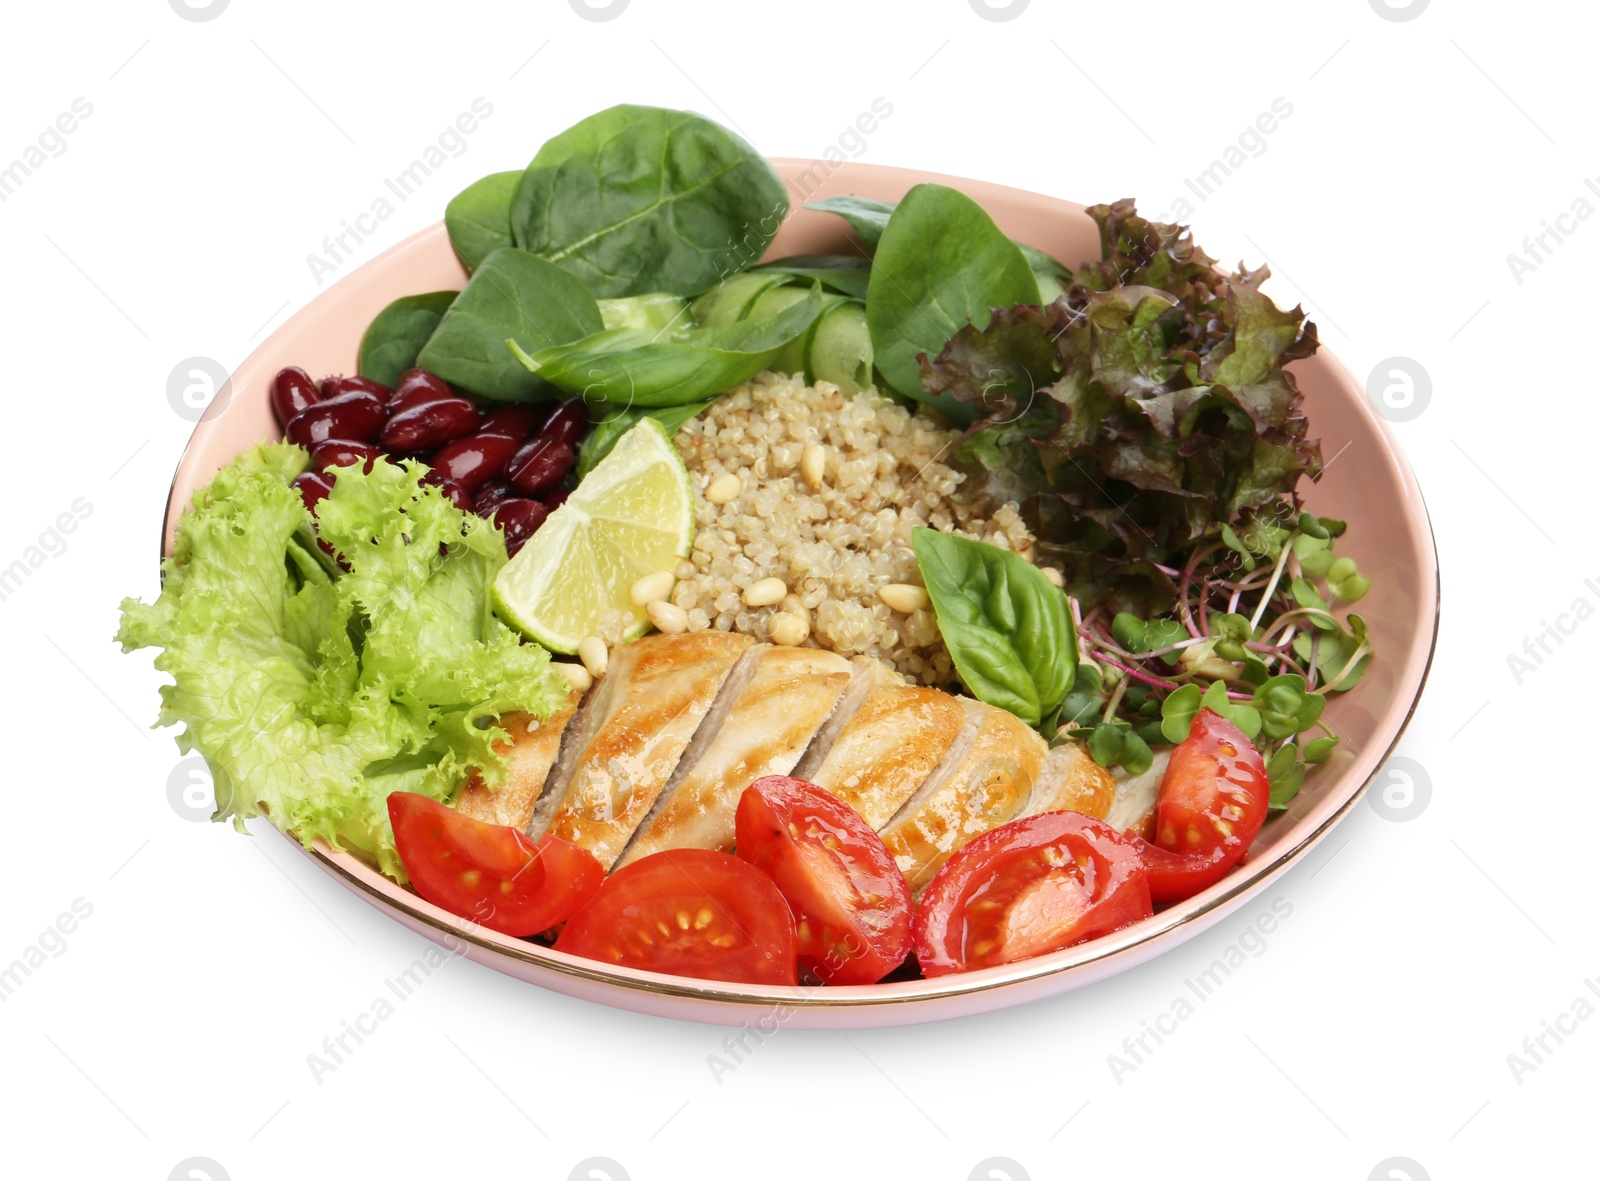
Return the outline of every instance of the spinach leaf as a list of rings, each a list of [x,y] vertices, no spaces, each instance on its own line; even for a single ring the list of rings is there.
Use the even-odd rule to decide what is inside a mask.
[[[1077,639],[1065,596],[1039,569],[1012,552],[984,543],[920,527],[913,530],[913,545],[942,636],[964,684],[979,700],[1009,711],[1032,726],[1054,713],[1072,688],[1077,668]]]
[[[818,211],[835,213],[846,220],[869,252],[876,249],[895,208],[892,204],[869,198],[853,196],[841,196],[827,198],[806,204],[805,208]]]
[[[649,410],[633,409],[618,409],[596,424],[580,445],[575,476],[580,480],[608,455],[619,439],[644,417],[651,417],[660,423],[669,438],[685,423],[697,416],[711,405],[711,400]]]
[[[748,274],[780,273],[804,280],[821,282],[824,287],[862,302],[866,299],[871,266],[870,257],[824,254],[791,256],[751,268]]]
[[[392,388],[401,373],[414,366],[417,356],[458,294],[454,291],[441,291],[402,297],[392,302],[376,316],[363,335],[358,356],[358,373]]]
[[[511,201],[523,174],[521,170],[493,173],[476,181],[451,199],[445,209],[445,223],[452,246],[470,274],[494,251],[514,244],[511,229]]]
[[[416,359],[417,365],[478,396],[499,401],[524,401],[554,396],[552,387],[518,364],[505,345],[509,337],[529,351],[565,344],[601,330],[603,325],[596,302],[579,280],[557,266],[515,248],[503,248],[488,255],[446,313]]]
[[[1018,245],[1034,274],[1039,291],[1039,303],[1046,306],[1061,297],[1072,284],[1074,277],[1071,269],[1048,254],[1019,241]]]
[[[523,175],[511,204],[511,225],[516,244],[572,272],[600,298],[658,291],[695,295],[762,255],[789,209],[785,187],[765,159],[740,137],[698,114],[621,104],[585,119],[545,143]]]
[[[877,367],[891,386],[903,394],[936,407],[958,425],[971,424],[974,410],[948,394],[933,395],[923,391],[918,356],[938,357],[948,341],[970,322],[980,328],[988,326],[992,308],[1032,303],[1040,297],[1037,281],[1019,247],[1002,233],[978,204],[951,187],[928,183],[915,186],[897,206],[880,241],[869,282],[867,313]]]
[[[804,208],[820,211],[836,213],[849,223],[869,255],[877,249],[883,233],[896,206],[890,203],[854,196],[842,196],[809,203]],[[1070,268],[1044,252],[1019,241],[1018,245],[1034,274],[1038,290],[1038,303],[1048,304],[1059,298],[1072,283],[1075,274]],[[770,265],[781,266],[784,260]]]
[[[525,367],[543,380],[588,400],[626,407],[656,408],[698,402],[727,391],[760,371],[792,341],[807,332],[822,310],[823,296],[815,285],[806,297],[774,315],[747,319],[723,326],[694,328],[673,339],[659,339],[648,331],[621,328],[602,331],[568,345],[544,348],[532,354],[512,340],[511,350]]]

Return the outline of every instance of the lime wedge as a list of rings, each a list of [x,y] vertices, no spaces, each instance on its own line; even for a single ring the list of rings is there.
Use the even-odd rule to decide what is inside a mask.
[[[689,473],[660,424],[648,416],[627,432],[498,575],[493,588],[494,608],[506,622],[555,653],[573,654],[584,637],[596,634],[603,614],[613,609],[625,612],[635,621],[622,638],[630,641],[650,628],[645,611],[632,603],[629,590],[643,576],[674,568],[678,559],[689,555],[695,529],[695,509]]]

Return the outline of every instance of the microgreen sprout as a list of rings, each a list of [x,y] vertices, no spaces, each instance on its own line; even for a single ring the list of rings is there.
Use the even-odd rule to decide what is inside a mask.
[[[1197,546],[1183,567],[1161,569],[1176,582],[1177,600],[1171,615],[1146,618],[1093,601],[1070,603],[1079,638],[1079,674],[1058,718],[1059,737],[1083,740],[1096,763],[1135,774],[1151,766],[1151,747],[1182,742],[1198,709],[1211,707],[1259,745],[1267,762],[1273,809],[1284,809],[1299,790],[1309,767],[1328,760],[1340,740],[1321,719],[1329,693],[1346,692],[1357,684],[1373,657],[1364,619],[1346,609],[1365,595],[1370,585],[1353,559],[1333,550],[1346,525],[1335,519],[1262,511],[1235,528],[1224,526],[1217,540]]]

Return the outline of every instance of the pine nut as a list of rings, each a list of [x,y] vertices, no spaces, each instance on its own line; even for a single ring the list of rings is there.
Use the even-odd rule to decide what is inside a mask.
[[[784,598],[781,605],[781,611],[792,614],[810,624],[810,612],[799,595],[791,593]]]
[[[743,597],[744,604],[751,607],[769,606],[780,602],[788,593],[788,588],[781,578],[769,577],[758,581],[745,590]]]
[[[930,601],[927,591],[923,587],[912,584],[895,583],[882,586],[878,592],[879,599],[893,611],[908,614],[928,606]]]
[[[599,678],[605,674],[608,662],[608,649],[603,640],[596,636],[588,636],[580,641],[577,653],[584,666],[592,677]]]
[[[1064,579],[1061,571],[1053,567],[1041,567],[1042,572],[1048,581],[1058,588],[1064,588]]]
[[[553,661],[551,667],[570,681],[573,690],[580,694],[586,692],[593,684],[593,678],[583,665],[560,661]]]
[[[673,589],[674,577],[672,571],[658,571],[641,578],[634,583],[630,591],[630,599],[635,606],[644,607],[653,602],[667,599]]]
[[[712,504],[721,506],[735,499],[742,490],[742,482],[739,476],[733,473],[724,473],[710,482],[705,492],[706,499]]]
[[[802,474],[807,484],[814,490],[819,489],[822,485],[825,474],[827,455],[827,448],[817,442],[806,446],[803,451],[800,465]]]
[[[781,611],[772,615],[768,622],[768,634],[771,641],[775,644],[783,646],[797,646],[803,643],[809,635],[810,629],[808,622],[802,617],[788,611]]]
[[[646,612],[650,620],[659,631],[668,634],[679,634],[687,630],[688,624],[687,611],[663,599],[655,599],[646,604]]]

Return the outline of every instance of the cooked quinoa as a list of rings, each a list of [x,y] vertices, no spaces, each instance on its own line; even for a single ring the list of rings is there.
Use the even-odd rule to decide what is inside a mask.
[[[945,462],[961,435],[928,410],[910,411],[871,390],[849,398],[828,382],[806,387],[803,377],[764,373],[721,398],[674,437],[695,485],[699,525],[690,559],[679,563],[671,601],[687,613],[689,631],[715,627],[791,644],[805,622],[805,643],[847,655],[871,654],[920,684],[947,684],[954,675],[930,606],[903,613],[886,606],[877,592],[888,584],[921,584],[910,535],[918,524],[975,538],[1030,556],[1033,541],[1014,504],[962,496],[963,475]],[[781,579],[790,594],[770,606],[747,606],[743,595],[752,585],[770,578]],[[713,482],[729,473],[739,478],[738,492],[720,506],[705,497]],[[805,474],[817,475],[817,452],[803,468],[807,447],[822,446],[821,482],[815,488]]]

